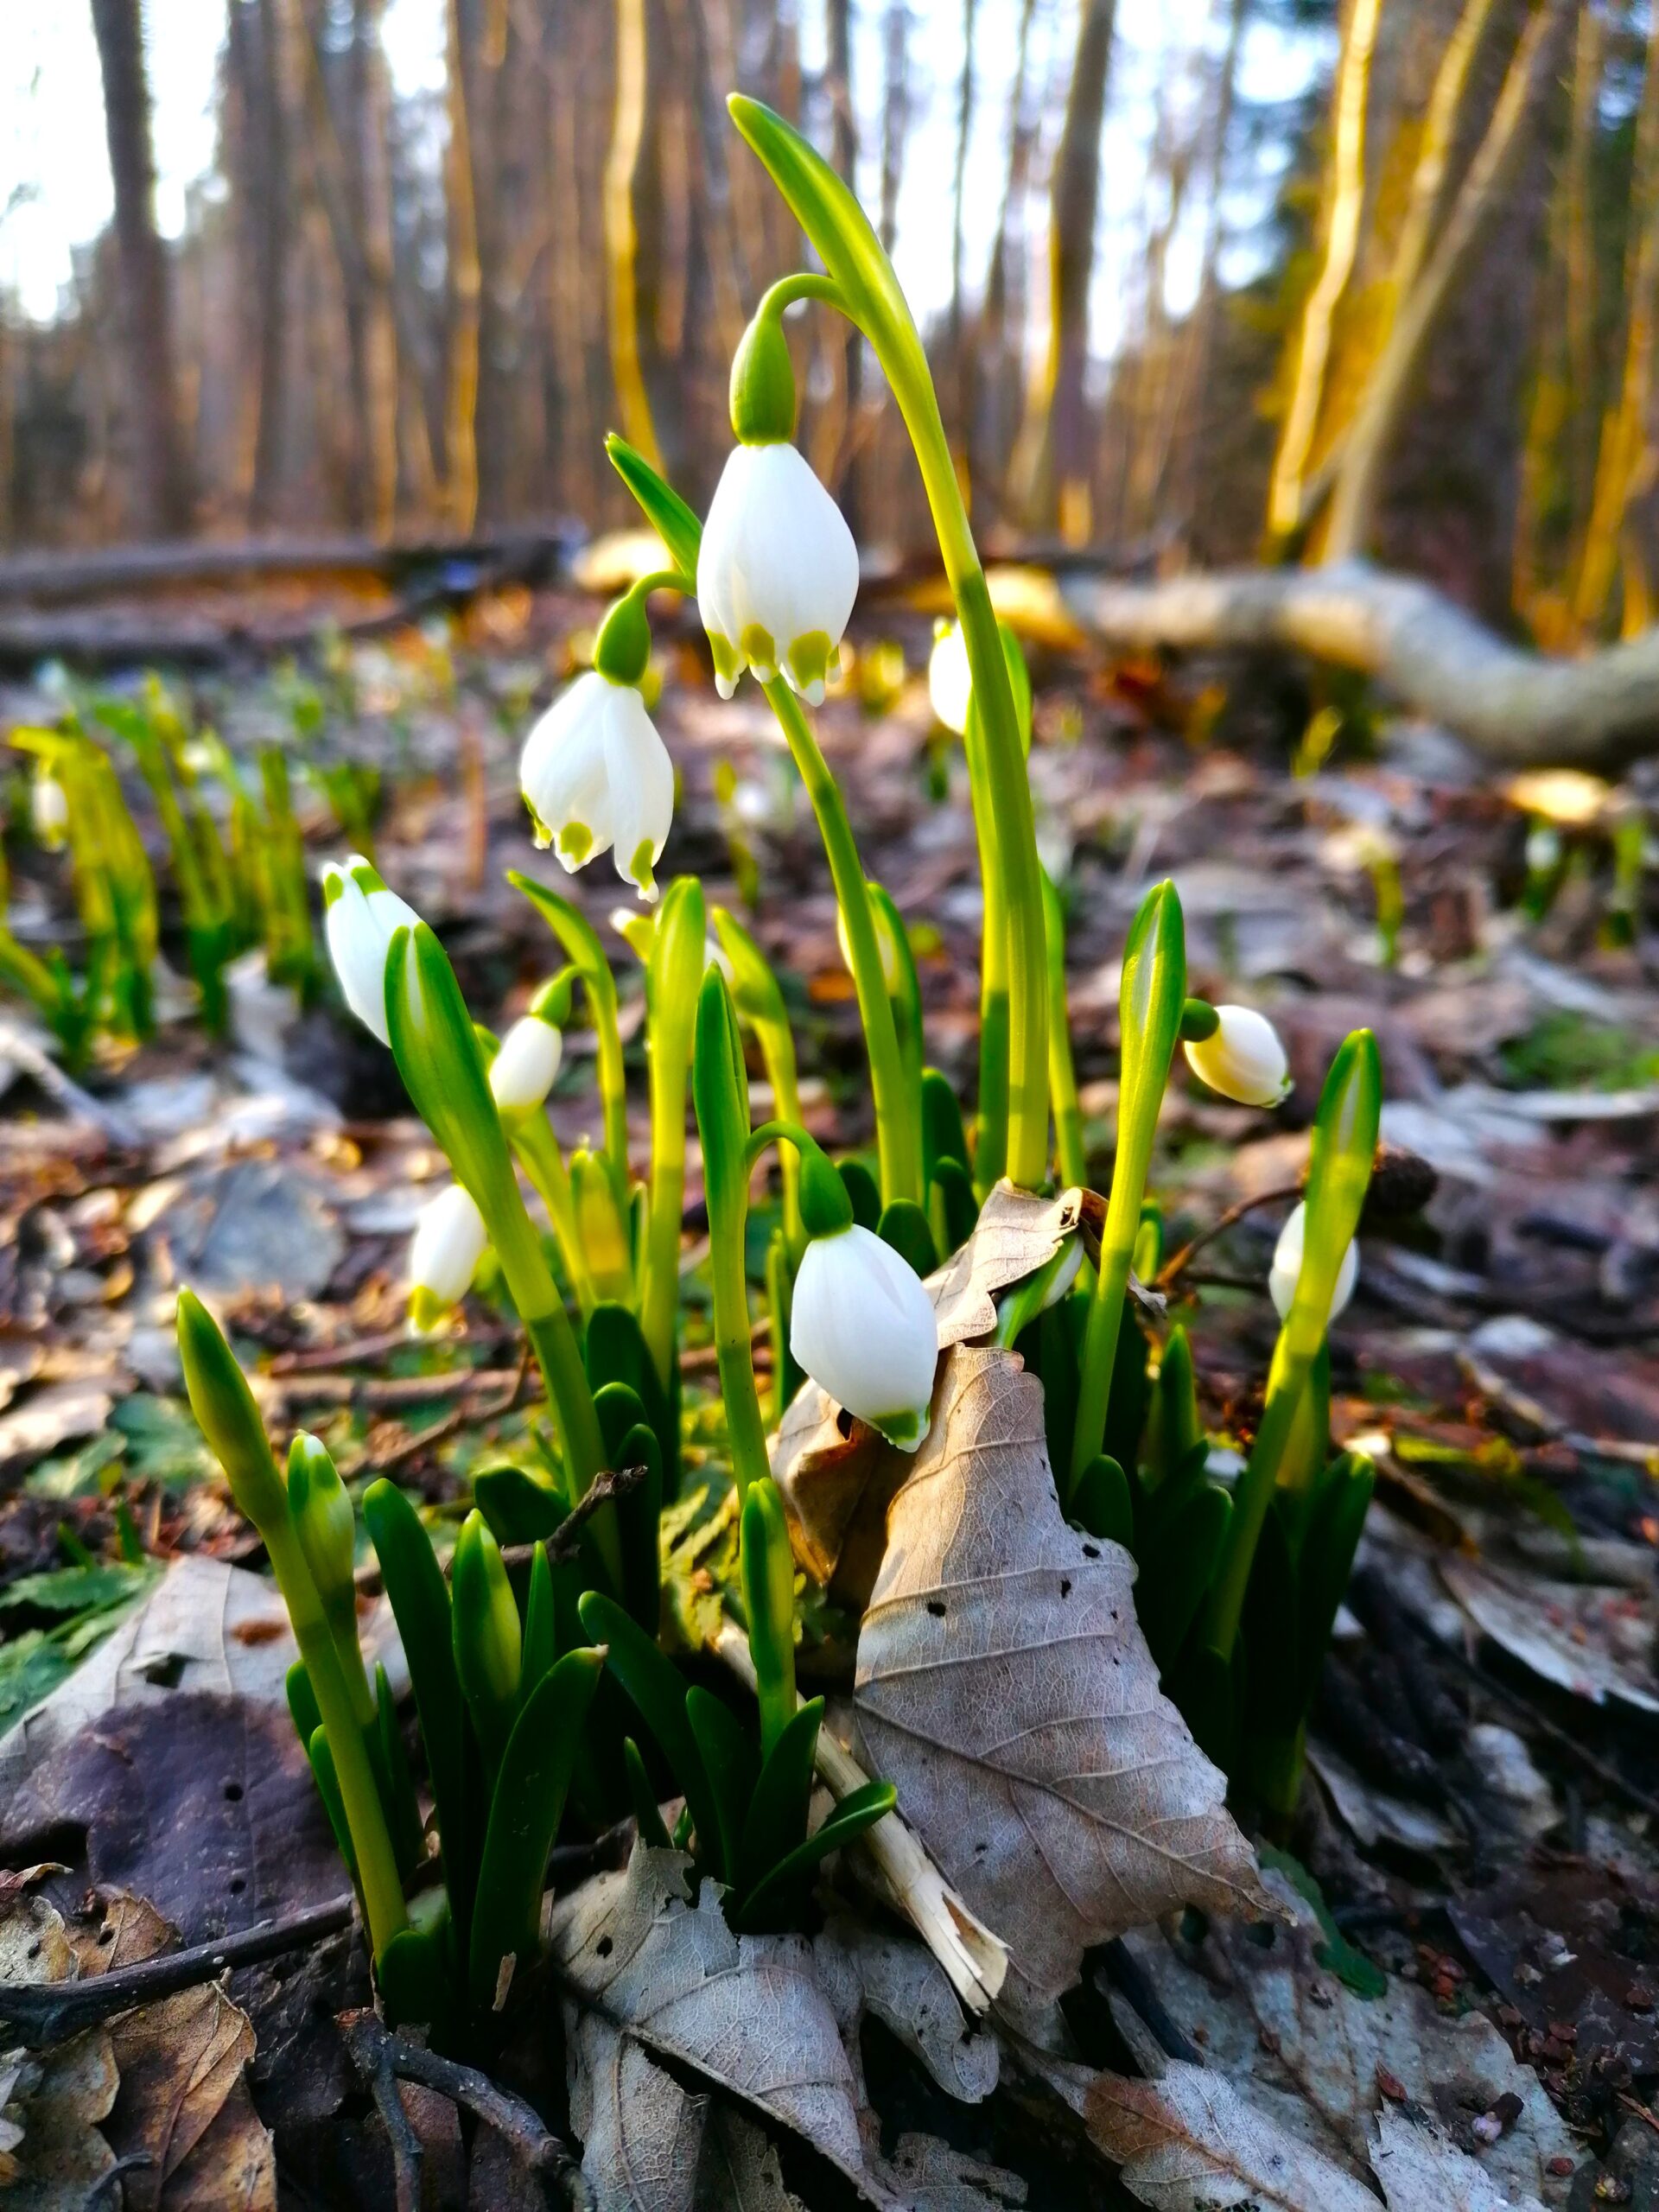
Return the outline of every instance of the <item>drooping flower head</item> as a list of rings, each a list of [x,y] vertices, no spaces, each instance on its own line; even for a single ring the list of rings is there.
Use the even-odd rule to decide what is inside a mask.
[[[1298,1204],[1286,1221],[1275,1247],[1269,1277],[1270,1295],[1282,1321],[1289,1314],[1303,1264],[1307,1211],[1306,1202]],[[1338,1270],[1328,1320],[1336,1319],[1350,1302],[1356,1287],[1358,1270],[1357,1244],[1351,1241],[1345,1249]]]
[[[671,826],[674,795],[673,765],[639,689],[649,655],[649,633],[642,607],[627,596],[613,606],[601,629],[594,668],[569,684],[530,732],[521,755],[520,781],[540,845],[551,845],[564,868],[572,873],[607,849],[614,851],[617,873],[649,902],[658,897],[653,871]]]
[[[463,1185],[454,1183],[424,1207],[411,1238],[408,1261],[410,1321],[418,1331],[431,1331],[465,1294],[488,1243],[486,1224],[475,1202]]]
[[[563,1058],[563,1029],[569,1018],[571,998],[571,970],[565,970],[538,991],[527,1011],[507,1031],[490,1066],[491,1090],[501,1116],[511,1121],[523,1118],[543,1106],[556,1078]]]
[[[331,960],[343,995],[350,1009],[384,1045],[391,1042],[385,1005],[385,970],[391,938],[399,927],[415,927],[420,918],[408,904],[388,888],[371,862],[360,855],[353,855],[343,867],[331,863],[322,871],[326,936]]]
[[[811,704],[821,703],[857,593],[860,569],[856,547],[841,511],[793,442],[796,393],[785,340],[777,318],[762,311],[751,324],[734,362],[731,421],[739,442],[728,459],[704,524],[696,574],[697,596],[721,697],[731,698],[746,664],[763,683],[780,673]]]
[[[1270,1108],[1280,1104],[1292,1089],[1287,1058],[1280,1038],[1270,1022],[1254,1009],[1224,1003],[1211,1009],[1217,1020],[1213,1031],[1201,1038],[1188,1037],[1184,1052],[1192,1071],[1210,1088],[1238,1103]]]
[[[966,644],[958,623],[938,624],[929,660],[928,683],[931,706],[938,723],[959,737],[966,734],[972,688]]]
[[[42,762],[37,766],[30,785],[30,822],[35,839],[44,849],[54,849],[61,847],[67,838],[70,817],[69,800],[64,785],[56,775]]]

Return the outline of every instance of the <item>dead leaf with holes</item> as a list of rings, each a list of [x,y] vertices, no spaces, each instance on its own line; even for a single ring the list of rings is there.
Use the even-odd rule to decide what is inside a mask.
[[[941,1350],[990,1333],[997,1322],[995,1294],[1046,1267],[1067,1236],[1085,1227],[1091,1194],[1074,1187],[1049,1200],[1022,1191],[1004,1180],[991,1190],[969,1240],[926,1281],[937,1312]],[[1092,1213],[1097,1239],[1099,1202],[1095,1200]]]
[[[1474,1625],[1539,1676],[1599,1706],[1611,1699],[1648,1713],[1659,1714],[1659,1680],[1656,1680],[1652,1656],[1659,1619],[1652,1592],[1618,1586],[1558,1583],[1510,1573],[1485,1560],[1449,1558],[1440,1562],[1441,1578]]]
[[[1077,1980],[1084,1949],[1187,1903],[1223,1913],[1270,1911],[1249,1843],[1224,1808],[1225,1779],[1198,1748],[1177,1709],[1164,1695],[1134,1610],[1130,1554],[1071,1528],[1060,1511],[1044,1439],[1042,1387],[1011,1351],[959,1345],[946,1357],[930,1434],[888,1511],[887,1554],[860,1630],[855,1705],[867,1769],[895,1783],[906,1815],[968,1905],[1010,1943],[1014,1964],[1002,2002],[1043,2007]]]
[[[1263,2212],[1377,2212],[1376,2195],[1346,2169],[1281,2128],[1274,2120],[1243,2100],[1226,2075],[1183,2062],[1173,2062],[1155,2082],[1101,2074],[1088,2092],[1084,2114],[1091,2139],[1121,2168],[1122,2183],[1140,2202],[1159,2212],[1224,2212],[1249,2204]]]
[[[688,2212],[706,2201],[696,2181],[709,2117],[709,2096],[683,2088],[657,2061],[685,2064],[737,2102],[798,2133],[874,2202],[886,2201],[866,2177],[853,2074],[804,1937],[732,1935],[722,1915],[718,1888],[705,1882],[694,1905],[688,1900],[685,1856],[636,1845],[626,1870],[598,1876],[556,1905],[549,1934],[554,1961],[571,1995],[566,2004],[572,2124],[583,2143],[583,2167],[603,2212]]]
[[[118,2077],[109,2032],[98,2026],[42,2052],[0,2050],[0,2183],[8,2212],[81,2212],[118,2162],[103,2129],[115,2104]],[[39,1985],[77,1978],[80,1965],[60,1913],[21,1881],[0,1902],[0,1983]]]

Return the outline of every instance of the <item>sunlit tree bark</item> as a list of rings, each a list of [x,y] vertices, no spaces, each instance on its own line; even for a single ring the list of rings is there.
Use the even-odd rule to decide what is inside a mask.
[[[608,342],[622,435],[656,467],[661,458],[641,361],[638,280],[638,236],[632,195],[646,123],[647,59],[645,0],[616,0],[615,96],[611,146],[605,170],[604,192]]]

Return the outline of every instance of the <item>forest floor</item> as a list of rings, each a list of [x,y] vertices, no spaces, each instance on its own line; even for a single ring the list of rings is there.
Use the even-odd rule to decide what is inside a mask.
[[[1033,783],[1045,861],[1066,888],[1072,1029],[1096,1182],[1109,1178],[1119,952],[1138,899],[1166,874],[1181,893],[1192,989],[1268,1010],[1291,1051],[1295,1091],[1268,1116],[1172,1084],[1154,1173],[1172,1253],[1233,1205],[1260,1198],[1171,1281],[1218,1444],[1249,1440],[1275,1330],[1265,1281],[1324,1068],[1348,1029],[1375,1028],[1386,1077],[1385,1137],[1435,1170],[1427,1208],[1364,1245],[1357,1297],[1333,1332],[1334,1433],[1375,1456],[1377,1497],[1322,1688],[1293,1849],[1331,1916],[1274,1985],[1213,1929],[1141,1939],[1092,1966],[1072,2026],[1091,2063],[1127,2068],[1139,2018],[1166,2051],[1203,2054],[1292,2133],[1360,2171],[1377,2113],[1427,2105],[1465,2148],[1514,2152],[1497,2173],[1515,2202],[1659,2206],[1659,885],[1622,944],[1604,832],[1567,832],[1561,884],[1546,913],[1528,912],[1527,815],[1443,732],[1352,718],[1316,773],[1291,769],[1319,696],[1282,673],[1112,668],[1062,640],[1037,649]],[[97,1066],[79,1093],[43,1085],[14,1010],[0,1052],[0,1981],[53,1980],[37,1954],[50,1921],[64,1979],[336,1904],[345,1884],[281,1703],[283,1637],[253,1533],[232,1508],[183,1404],[170,1319],[181,1281],[211,1296],[263,1373],[271,1426],[316,1427],[352,1479],[389,1471],[435,1503],[522,1443],[531,1412],[505,1311],[474,1300],[463,1331],[423,1344],[403,1332],[404,1241],[442,1166],[376,1043],[322,1001],[291,1027],[251,987],[228,1047],[203,1038],[183,989],[153,1043]],[[126,2015],[73,2065],[0,2051],[0,2174],[10,2113],[62,2142],[63,2188],[30,2203],[87,2204],[117,2156],[132,2204],[265,2202],[270,2128],[286,2203],[392,2202],[388,2137],[336,2017],[368,1999],[362,1952],[336,1927],[305,1946]],[[516,591],[473,604],[450,656],[415,629],[353,648],[354,707],[326,742],[385,772],[378,865],[442,937],[479,1017],[509,1016],[554,963],[544,930],[504,873],[557,873],[531,853],[514,768],[528,707],[569,664],[597,602]],[[870,1128],[856,1018],[812,819],[757,692],[720,703],[687,634],[668,631],[660,724],[684,786],[664,862],[746,917],[791,992],[811,1127],[844,1146]],[[912,928],[931,1060],[971,1093],[976,1029],[977,870],[960,748],[938,738],[921,680],[929,620],[897,605],[855,625],[859,686],[819,717],[865,858]],[[953,2146],[907,2201],[938,2206],[1132,2202],[1057,2098],[1017,2076],[981,2105],[947,2101],[905,2034],[867,2020],[863,2056],[881,2132]],[[539,2202],[505,2137],[430,2089],[410,2091],[431,2202]],[[201,705],[234,747],[285,727],[280,683],[207,679]],[[605,919],[626,895],[603,860],[566,885],[613,946],[632,1056],[639,1053],[640,969]],[[567,1145],[594,1128],[590,1064],[577,1029],[552,1104]],[[44,933],[63,912],[61,881],[43,861],[19,872],[13,906]],[[784,2178],[811,2206],[854,2201],[847,2183],[786,2141]],[[1386,962],[1370,860],[1381,839],[1396,854],[1402,916]],[[559,2128],[569,2124],[543,2048],[504,2069]],[[0,695],[6,725],[43,709],[18,685]],[[694,1140],[687,1234],[700,1233]]]

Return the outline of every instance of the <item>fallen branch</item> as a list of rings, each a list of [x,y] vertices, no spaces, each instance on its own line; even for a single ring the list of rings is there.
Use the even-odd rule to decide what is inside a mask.
[[[1316,569],[1240,569],[1135,584],[1074,575],[1062,581],[1062,594],[1072,612],[1107,644],[1128,649],[1199,651],[1287,649],[1370,675],[1411,710],[1446,725],[1491,761],[1505,765],[1573,764],[1605,770],[1659,748],[1659,628],[1575,659],[1550,658],[1503,640],[1427,583],[1351,562]]]
[[[348,2049],[363,2080],[372,2089],[388,2075],[433,2089],[474,2113],[500,2134],[529,2173],[557,2187],[569,2204],[591,2212],[594,2200],[578,2162],[527,2102],[499,2086],[485,2074],[409,2043],[390,2032],[372,2011],[364,2010],[339,2016]],[[397,2182],[400,2212],[413,2176],[412,2207],[419,2202],[419,2158],[410,2159],[406,2137],[399,2157],[399,2133],[389,2128],[399,2171]]]

